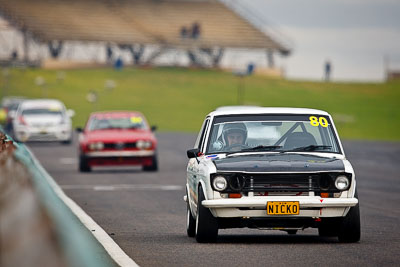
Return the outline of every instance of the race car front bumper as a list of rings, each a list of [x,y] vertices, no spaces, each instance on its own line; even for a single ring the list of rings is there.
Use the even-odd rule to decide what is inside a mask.
[[[153,150],[144,150],[128,151],[124,150],[126,151],[94,151],[85,153],[85,156],[89,158],[97,158],[116,157],[146,157],[155,155],[155,151]]]
[[[14,135],[15,139],[21,142],[33,141],[38,142],[44,142],[63,141],[67,141],[71,140],[72,136],[72,128],[68,125],[55,125],[57,126],[40,127],[42,128],[37,127],[19,126],[14,128]]]
[[[136,150],[134,151],[94,151],[85,153],[84,156],[90,166],[98,166],[119,165],[138,165],[149,166],[153,164],[154,158],[156,154],[156,150]]]
[[[349,208],[358,204],[358,198],[331,198],[309,197],[302,197],[298,196],[292,197],[281,196],[271,197],[260,196],[258,197],[246,197],[231,199],[225,199],[203,200],[201,204],[205,207],[210,208],[211,212],[217,217],[338,217],[345,216]],[[292,202],[299,202],[299,208],[300,206],[299,214],[293,215],[267,215],[267,202],[271,201]]]

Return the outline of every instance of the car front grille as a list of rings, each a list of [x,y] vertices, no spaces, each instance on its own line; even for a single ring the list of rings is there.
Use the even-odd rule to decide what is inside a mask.
[[[49,127],[59,125],[59,123],[53,122],[49,122],[45,123],[42,122],[38,123],[31,123],[29,124],[30,126],[39,128],[44,127]]]
[[[119,143],[105,143],[104,146],[105,149],[117,150],[121,150],[126,149],[136,148],[136,142],[129,142],[125,143],[121,142]]]
[[[297,196],[295,195],[304,196],[308,196],[310,192],[315,192],[321,190],[318,184],[319,177],[315,175],[299,174],[273,174],[269,175],[263,174],[258,175],[253,175],[246,177],[245,182],[243,189],[243,192],[253,192],[255,196],[260,195],[266,195],[273,196],[286,195]]]
[[[244,186],[243,191],[254,192],[307,192],[320,190],[319,189],[318,181],[319,177],[315,175],[299,174],[289,174],[291,175],[283,174],[278,175],[276,174],[269,175],[264,174],[260,175],[251,175],[250,177],[246,177]]]
[[[28,141],[55,141],[59,140],[55,134],[51,133],[46,133],[48,134],[31,134],[29,137]]]
[[[256,196],[262,196],[266,195],[270,196],[275,195],[296,196],[306,196],[312,193],[319,196],[321,192],[328,193],[335,193],[340,192],[334,185],[336,177],[340,174],[335,172],[329,173],[320,172],[322,173],[220,173],[212,175],[211,179],[219,175],[223,175],[228,180],[228,186],[223,192],[229,193],[232,192],[241,192],[245,194],[252,193]]]

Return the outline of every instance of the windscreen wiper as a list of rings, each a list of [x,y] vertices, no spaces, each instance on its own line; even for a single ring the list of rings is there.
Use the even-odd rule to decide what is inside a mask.
[[[283,146],[275,146],[277,145],[269,146],[260,145],[255,147],[242,149],[242,150],[229,153],[228,154],[234,153],[249,152],[267,151],[273,151],[282,147]]]
[[[301,151],[312,151],[323,150],[332,148],[332,146],[322,145],[308,145],[310,146],[298,147],[291,150],[282,151],[284,152]]]
[[[245,151],[249,150],[250,151],[270,151],[275,150],[283,147],[281,146],[274,145],[268,146],[260,145],[252,148],[246,149],[245,150]]]

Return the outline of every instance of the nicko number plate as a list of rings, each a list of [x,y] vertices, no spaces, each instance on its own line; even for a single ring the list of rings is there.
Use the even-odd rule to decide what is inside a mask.
[[[299,213],[299,202],[297,201],[288,201],[284,202],[280,201],[270,201],[268,202],[267,203],[267,214],[270,215],[298,215]]]

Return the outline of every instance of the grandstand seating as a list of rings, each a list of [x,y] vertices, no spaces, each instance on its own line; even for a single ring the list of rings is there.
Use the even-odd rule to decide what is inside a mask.
[[[206,48],[217,47],[263,48],[282,51],[286,48],[255,27],[245,19],[241,17],[222,3],[216,0],[67,0],[0,0],[0,12],[20,29],[26,29],[42,41],[61,40],[102,41],[120,44],[160,44],[177,47],[189,47],[193,46]],[[180,37],[180,30],[182,26],[190,27],[194,22],[198,22],[201,29],[200,39],[196,40]]]
[[[112,13],[110,13],[105,3],[100,4],[95,1],[76,1],[42,0],[35,1],[23,0],[17,0],[13,1],[1,0],[0,7],[3,12],[10,19],[21,29],[25,28],[44,41],[59,40],[107,41],[122,43],[145,42],[150,42],[151,38],[148,38],[124,21],[120,19]]]

